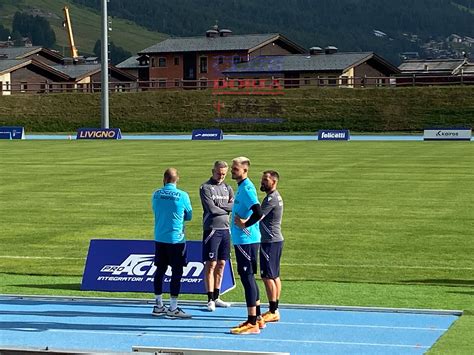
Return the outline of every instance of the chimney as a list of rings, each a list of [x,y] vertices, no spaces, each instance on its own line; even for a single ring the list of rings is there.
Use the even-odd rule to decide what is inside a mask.
[[[227,37],[231,35],[232,35],[232,31],[229,29],[222,29],[218,31],[220,32],[219,33],[220,37]]]
[[[219,31],[214,29],[211,29],[206,31],[206,37],[210,38],[214,38],[219,36]]]
[[[65,65],[73,65],[74,63],[74,59],[71,57],[64,57],[62,60],[62,64]]]
[[[338,49],[337,47],[333,46],[328,46],[323,50],[325,50],[325,54],[332,54],[337,53]]]
[[[324,54],[324,50],[320,47],[314,46],[316,47],[312,47],[308,50],[310,51],[310,55],[315,55]]]

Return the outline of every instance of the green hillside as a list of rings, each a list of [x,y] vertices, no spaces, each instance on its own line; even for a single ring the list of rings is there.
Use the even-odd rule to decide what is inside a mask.
[[[13,16],[16,11],[25,12],[34,15],[40,15],[45,17],[50,23],[55,33],[57,40],[57,49],[68,54],[68,44],[66,32],[62,25],[64,16],[62,10],[65,5],[69,6],[75,40],[80,54],[89,54],[93,52],[93,48],[96,40],[100,38],[101,32],[101,18],[100,13],[95,10],[74,4],[69,1],[45,0],[0,0],[0,24],[11,29]],[[110,38],[115,44],[133,53],[145,48],[164,39],[166,35],[148,30],[135,24],[134,22],[117,18],[113,18],[111,27]]]

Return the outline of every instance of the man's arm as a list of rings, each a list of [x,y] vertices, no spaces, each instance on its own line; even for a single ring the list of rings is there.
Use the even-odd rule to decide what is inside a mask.
[[[189,196],[190,195],[186,194],[184,210],[184,219],[185,221],[189,221],[192,220],[192,208]]]
[[[262,219],[266,216],[274,209],[275,205],[274,199],[271,200],[273,201],[265,201],[264,199],[264,203],[262,205]]]
[[[214,215],[226,215],[229,213],[225,210],[215,205],[210,189],[204,185],[202,185],[200,189],[200,196],[203,207],[204,210],[209,212]]]
[[[226,185],[229,193],[229,200],[225,202],[220,203],[219,206],[220,207],[226,211],[227,213],[231,213],[232,211],[233,206],[234,202],[234,196],[233,189],[228,185]]]
[[[243,229],[243,228],[247,228],[251,226],[261,220],[262,216],[263,216],[261,207],[259,203],[255,204],[251,206],[252,213],[248,219],[243,219],[238,216],[235,216],[234,221],[235,224],[239,227]]]

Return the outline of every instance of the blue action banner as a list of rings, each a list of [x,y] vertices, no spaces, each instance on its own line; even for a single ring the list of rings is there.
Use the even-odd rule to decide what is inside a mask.
[[[156,268],[154,264],[155,244],[154,240],[127,240],[93,239],[90,243],[86,264],[82,280],[81,290],[129,292],[148,292],[153,293],[153,284]],[[198,241],[187,241],[187,261],[181,281],[181,294],[205,294],[204,267],[201,250],[202,242]],[[221,289],[223,293],[236,287],[231,263],[229,260],[225,267]],[[169,267],[163,279],[163,293],[169,293],[171,276],[171,268]]]
[[[349,130],[319,130],[318,133],[318,140],[344,140],[346,141],[350,139],[350,135]]]
[[[192,140],[222,140],[223,138],[223,131],[220,129],[197,129],[192,131]]]
[[[19,126],[3,126],[1,127],[0,128],[0,139],[25,139],[24,128],[25,127]]]
[[[118,128],[104,129],[94,128],[78,128],[76,139],[122,139],[121,130]]]

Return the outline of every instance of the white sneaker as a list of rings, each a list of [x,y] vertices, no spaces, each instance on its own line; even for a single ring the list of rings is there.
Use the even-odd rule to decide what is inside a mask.
[[[207,310],[211,312],[215,311],[216,307],[216,303],[212,300],[210,300],[207,304]]]
[[[178,307],[173,311],[169,309],[168,310],[166,313],[166,317],[169,318],[178,319],[176,318],[187,319],[192,318],[192,316],[191,315],[184,312],[181,308]]]
[[[215,306],[225,308],[229,308],[231,306],[230,303],[224,301],[218,298],[213,302],[215,302]]]
[[[155,316],[161,316],[166,314],[167,312],[167,308],[165,306],[161,306],[155,305],[153,308],[152,315]]]

